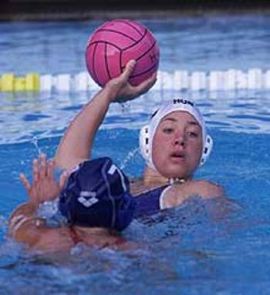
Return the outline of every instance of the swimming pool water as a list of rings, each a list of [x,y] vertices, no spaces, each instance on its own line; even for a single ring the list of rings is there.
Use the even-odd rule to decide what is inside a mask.
[[[20,245],[6,239],[6,223],[11,210],[27,197],[17,178],[20,171],[30,175],[31,160],[41,151],[52,157],[68,122],[93,93],[12,94],[0,93],[0,121],[1,125],[0,150],[0,184],[1,188],[0,209],[0,294],[106,294],[200,294],[268,294],[270,286],[269,282],[270,264],[269,250],[270,219],[269,215],[270,201],[270,144],[270,93],[266,91],[216,92],[184,92],[166,91],[152,91],[140,98],[124,106],[114,104],[97,136],[94,153],[95,157],[109,155],[131,176],[139,176],[143,170],[143,161],[138,151],[138,129],[146,122],[154,107],[162,101],[175,97],[191,98],[197,103],[205,116],[210,132],[214,139],[214,151],[207,164],[198,171],[195,177],[210,179],[223,185],[232,203],[214,201],[206,202],[194,199],[178,208],[139,220],[135,220],[125,233],[127,238],[138,243],[138,249],[122,252],[76,248],[69,257],[34,257],[21,249]],[[230,16],[204,16],[200,17],[144,21],[157,36],[161,49],[161,70],[172,71],[180,68],[190,70],[206,70],[236,68],[243,70],[253,67],[269,69],[270,20],[267,16],[256,15]],[[0,23],[1,73],[12,71],[19,74],[34,71],[45,73],[74,73],[84,70],[83,51],[89,31],[100,22],[79,22],[75,23]]]

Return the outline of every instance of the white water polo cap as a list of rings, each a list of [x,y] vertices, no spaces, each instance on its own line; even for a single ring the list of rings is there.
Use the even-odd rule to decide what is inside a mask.
[[[162,104],[160,108],[155,111],[152,116],[149,124],[142,127],[140,131],[140,150],[143,157],[147,163],[147,165],[153,169],[157,170],[153,162],[152,155],[152,146],[153,138],[155,134],[157,128],[161,120],[167,115],[172,112],[177,111],[182,111],[187,112],[193,116],[201,127],[203,144],[202,145],[202,153],[200,161],[200,166],[204,164],[208,158],[211,152],[213,145],[213,141],[211,137],[207,133],[204,119],[198,108],[191,101],[182,99],[174,99],[173,101]]]

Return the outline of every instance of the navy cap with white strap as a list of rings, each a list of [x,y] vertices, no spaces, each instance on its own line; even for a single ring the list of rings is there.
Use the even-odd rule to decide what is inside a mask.
[[[83,162],[72,172],[65,186],[60,195],[59,204],[59,211],[67,218],[69,225],[76,225],[86,227],[101,227],[108,228],[120,231],[126,228],[132,220],[136,204],[134,199],[129,192],[129,183],[128,179],[122,171],[114,164],[110,158],[105,157]]]

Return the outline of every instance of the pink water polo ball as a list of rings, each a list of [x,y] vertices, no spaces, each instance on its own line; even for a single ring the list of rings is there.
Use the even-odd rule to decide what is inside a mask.
[[[155,72],[157,71],[159,63],[159,48],[156,39],[147,27],[135,21],[120,19],[108,21],[96,29],[92,36],[89,39],[86,50],[86,65],[91,77],[98,85],[102,87],[111,79],[120,75],[123,71],[128,61],[132,59],[136,60],[136,63],[134,71],[130,77],[129,82],[134,86],[139,84],[151,76]]]

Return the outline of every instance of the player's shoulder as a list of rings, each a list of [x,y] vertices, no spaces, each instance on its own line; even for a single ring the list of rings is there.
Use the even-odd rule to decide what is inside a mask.
[[[207,180],[192,180],[193,184],[198,192],[198,196],[199,195],[202,197],[209,198],[216,197],[220,197],[224,196],[224,188],[220,185],[211,181]]]

